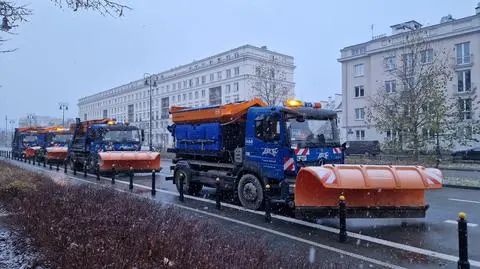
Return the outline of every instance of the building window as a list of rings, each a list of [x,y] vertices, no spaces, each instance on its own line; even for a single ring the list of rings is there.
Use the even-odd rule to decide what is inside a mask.
[[[360,85],[362,86],[355,86],[354,89],[355,93],[355,97],[363,97],[364,95],[364,86]]]
[[[196,77],[195,80],[195,85],[198,86],[199,86],[200,82],[200,81],[199,77]]]
[[[355,116],[356,120],[364,120],[365,116],[365,112],[364,108],[356,108],[355,111]]]
[[[176,90],[176,84],[174,82],[172,85],[172,90]]]
[[[205,97],[205,90],[202,90],[201,93],[201,97]]]
[[[364,64],[358,64],[354,66],[354,74],[356,77],[361,76],[365,75],[364,74]]]
[[[180,93],[177,97],[177,101],[180,102],[181,101],[181,97]]]
[[[231,78],[231,69],[227,69],[226,72],[226,78]]]
[[[238,92],[239,90],[239,84],[237,81],[235,84],[234,82],[234,87],[233,88],[234,92]]]
[[[183,88],[187,88],[187,80],[184,80],[183,83]]]
[[[237,52],[234,53],[234,58],[238,58],[239,57],[239,53]]]
[[[404,67],[411,68],[413,67],[413,53],[402,54],[402,59]]]
[[[432,63],[433,59],[433,49],[429,49],[421,51],[421,63],[423,64],[427,64]]]
[[[183,94],[183,101],[186,101],[186,94]]]
[[[458,71],[457,74],[457,91],[460,92],[470,91],[471,89],[471,70],[465,70],[461,71]]]
[[[387,93],[392,93],[396,92],[396,80],[387,80],[389,81],[385,81],[385,88]]]
[[[181,89],[181,82],[178,82],[177,85],[178,89]]]
[[[464,141],[472,139],[473,131],[473,129],[471,125],[467,125],[469,126],[459,126],[457,129],[457,137],[462,139]]]
[[[233,96],[234,100],[234,102],[238,102],[239,100],[239,95],[238,94]]]
[[[386,139],[389,140],[396,140],[397,136],[398,136],[398,132],[397,132],[393,130],[387,130],[386,133]]]
[[[193,79],[189,79],[189,87],[193,87]]]
[[[204,84],[206,83],[206,76],[205,75],[201,77],[201,83]]]
[[[456,45],[456,64],[458,65],[469,64],[471,59],[470,58],[470,42],[464,42],[466,43],[461,43]]]
[[[222,97],[221,86],[216,86],[218,87],[210,88],[209,91],[209,104],[212,105],[220,105],[222,100]]]
[[[193,98],[193,96],[192,98],[193,94],[191,91],[189,94],[189,100],[192,100]]]
[[[161,99],[161,118],[164,119],[168,119],[169,117],[169,98],[167,97]],[[156,118],[158,121],[158,110],[157,113],[157,118]]]
[[[459,102],[459,108],[460,120],[467,120],[472,118],[472,99],[461,99],[457,102]]]
[[[435,138],[435,133],[433,129],[425,128],[423,128],[422,131],[423,138],[426,140],[430,140]]]
[[[385,60],[385,66],[386,70],[390,70],[388,71],[395,70],[396,68],[396,56],[389,56],[391,57],[386,57]]]
[[[217,73],[217,80],[221,80],[222,78],[222,72],[220,71],[218,72]]]
[[[212,74],[214,73],[210,74],[210,81],[214,81],[214,74]]]
[[[359,140],[364,140],[365,138],[365,130],[356,130],[356,139]]]
[[[226,94],[230,94],[231,90],[231,88],[230,84],[227,84],[225,87],[226,91],[225,89],[226,93]]]
[[[166,90],[169,91],[170,87],[169,85],[166,85]]]
[[[240,72],[239,67],[235,67],[234,70],[234,74],[235,76],[239,76]]]
[[[172,103],[176,102],[175,101],[175,96],[172,96]]]

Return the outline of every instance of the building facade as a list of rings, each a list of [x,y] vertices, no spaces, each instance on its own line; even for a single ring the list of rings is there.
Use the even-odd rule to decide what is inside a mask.
[[[453,67],[453,79],[447,84],[448,96],[458,98],[464,102],[463,111],[466,115],[464,123],[468,126],[469,120],[478,119],[479,115],[474,112],[480,104],[473,102],[480,80],[480,26],[480,4],[475,9],[475,15],[454,20],[451,15],[441,18],[441,23],[423,28],[417,21],[411,21],[391,26],[393,34],[376,36],[370,41],[341,49],[341,55],[338,60],[341,64],[343,102],[342,100],[343,116],[341,127],[346,130],[346,140],[377,140],[385,142],[394,138],[394,133],[382,133],[376,130],[373,122],[368,122],[366,113],[369,106],[369,98],[376,95],[380,91],[395,92],[399,82],[392,78],[389,68],[402,60],[391,56],[393,52],[402,47],[402,41],[408,33],[422,31],[433,46],[450,52],[450,62]],[[427,53],[424,59],[428,60],[431,54]],[[393,58],[392,63],[388,62]]]
[[[62,118],[57,118],[49,116],[43,116],[31,114],[24,117],[20,117],[18,121],[18,126],[21,127],[35,127],[56,126],[62,126],[63,122]],[[74,119],[69,118],[69,119],[66,118],[64,122],[65,126],[69,126],[71,124],[75,122]]]
[[[260,65],[273,61],[281,68],[283,82],[289,86],[289,93],[285,98],[294,97],[294,57],[269,50],[265,47],[258,47],[246,45],[240,47],[156,74],[148,78],[142,78],[121,86],[79,99],[78,106],[81,120],[108,118],[114,118],[121,122],[126,121],[145,130],[146,137],[145,141],[149,141],[150,101],[149,89],[152,89],[151,95],[152,125],[152,144],[158,147],[165,148],[172,145],[172,138],[166,127],[172,124],[168,110],[172,106],[197,107],[223,104],[251,99],[257,95],[252,84],[256,79],[256,69]]]

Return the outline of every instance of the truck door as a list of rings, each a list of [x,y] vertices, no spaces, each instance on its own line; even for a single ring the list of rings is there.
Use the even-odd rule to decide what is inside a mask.
[[[254,121],[253,132],[246,132],[252,134],[251,136],[247,136],[246,147],[246,159],[251,161],[259,166],[262,171],[263,176],[270,178],[283,179],[283,164],[281,148],[282,143],[281,128],[281,114],[277,112],[273,112],[268,114],[262,114],[255,117]]]

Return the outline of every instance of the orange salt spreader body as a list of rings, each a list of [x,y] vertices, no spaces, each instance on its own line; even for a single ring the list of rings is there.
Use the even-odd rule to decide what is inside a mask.
[[[347,217],[352,218],[376,218],[380,217],[391,218],[403,218],[407,217],[416,218],[424,217],[429,206],[425,201],[425,190],[441,188],[443,176],[440,170],[432,168],[426,168],[419,166],[357,165],[325,165],[318,167],[306,167],[301,169],[296,178],[294,198],[297,216],[303,218],[332,217],[338,214],[339,196],[344,195],[347,206]]]

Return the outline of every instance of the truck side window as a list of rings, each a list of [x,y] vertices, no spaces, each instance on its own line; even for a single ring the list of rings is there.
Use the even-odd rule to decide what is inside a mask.
[[[263,132],[264,128],[264,120],[262,119],[258,120],[255,120],[255,137],[263,140],[264,138]]]
[[[275,141],[279,140],[280,136],[280,124],[279,119],[273,117],[269,117],[266,122],[266,126],[264,134],[264,140],[267,141]]]

